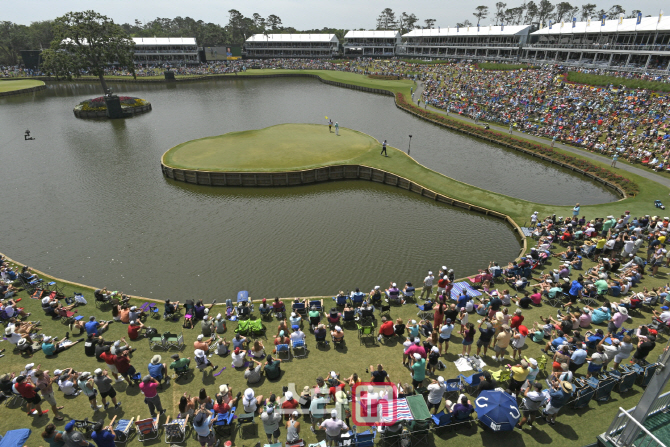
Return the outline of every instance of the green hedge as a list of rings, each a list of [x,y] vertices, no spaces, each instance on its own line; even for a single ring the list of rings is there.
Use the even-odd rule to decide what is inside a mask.
[[[487,130],[480,126],[476,126],[454,120],[442,115],[431,112],[416,106],[412,103],[406,101],[403,93],[397,93],[397,102],[401,107],[414,113],[443,124],[447,127],[457,130],[463,131],[486,138],[491,138],[501,143],[512,145],[519,148],[530,151],[577,168],[617,185],[630,196],[636,196],[639,192],[639,186],[634,182],[608,169],[601,167],[579,157],[568,155],[557,151],[549,146],[519,139],[506,134],[491,130]]]
[[[566,79],[571,82],[596,86],[608,86],[612,84],[615,86],[624,85],[628,88],[640,88],[655,91],[670,92],[670,83],[637,79],[629,79],[621,77],[602,75],[591,74],[569,71]]]

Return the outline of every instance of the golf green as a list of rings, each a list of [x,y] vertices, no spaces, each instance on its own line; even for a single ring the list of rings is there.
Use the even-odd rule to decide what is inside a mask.
[[[8,92],[38,87],[45,85],[44,81],[32,80],[14,80],[10,81],[0,81],[0,93]]]
[[[163,163],[171,168],[211,171],[242,172],[260,172],[301,170],[330,165],[344,164],[372,150],[381,152],[381,145],[377,140],[363,133],[349,129],[340,128],[338,136],[333,128],[330,132],[327,125],[303,124],[281,124],[262,129],[237,132],[185,142],[167,151],[163,156]]]

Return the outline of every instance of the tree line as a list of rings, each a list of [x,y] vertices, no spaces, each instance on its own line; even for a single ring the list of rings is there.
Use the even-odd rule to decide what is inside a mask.
[[[622,14],[629,18],[636,18],[641,11],[634,9],[626,16],[626,10],[619,5],[612,6],[607,9],[599,9],[596,4],[589,3],[578,6],[566,1],[553,3],[549,0],[531,1],[524,0],[521,5],[513,7],[502,1],[496,2],[494,8],[484,5],[477,6],[472,14],[476,20],[475,24],[468,19],[455,24],[461,27],[479,25],[483,19],[490,18],[490,23],[497,26],[502,24],[511,25],[530,25],[534,23],[541,23],[571,21],[573,17],[585,22],[588,18],[595,18],[599,19],[604,15],[608,19],[617,19]],[[377,18],[376,23],[376,30],[397,30],[404,34],[414,29],[435,29],[436,20],[431,18],[423,19],[423,26],[416,14],[403,12],[398,15],[390,8],[385,8]]]

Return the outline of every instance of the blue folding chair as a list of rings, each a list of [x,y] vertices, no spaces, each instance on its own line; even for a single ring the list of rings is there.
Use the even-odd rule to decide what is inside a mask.
[[[339,295],[335,297],[333,297],[333,299],[338,307],[345,307],[347,303],[348,299],[349,298],[345,295]]]
[[[216,415],[216,419],[213,424],[213,428],[218,437],[230,437],[232,434],[234,426],[233,422],[235,415],[236,407],[232,407],[231,411],[223,414],[219,413]]]
[[[637,378],[637,374],[633,371],[629,369],[629,370],[620,371],[614,370],[607,373],[614,377],[618,380],[617,391],[621,394],[625,393],[632,388]]]
[[[427,301],[422,305],[416,304],[416,305],[419,310],[417,314],[417,316],[421,319],[433,318],[433,304],[431,301]]]
[[[451,394],[455,395],[454,396],[454,402],[458,397],[463,390],[463,386],[459,377],[455,379],[447,379],[445,382],[446,391],[445,392],[445,398],[449,398],[447,397]]]
[[[302,316],[306,315],[307,311],[306,312],[306,307],[304,302],[300,302],[302,303],[293,303],[292,306],[292,310],[298,314]]]
[[[249,302],[249,292],[247,291],[239,291],[237,295],[237,302],[238,304],[242,302]]]
[[[479,385],[484,375],[483,373],[479,372],[467,377],[459,374],[458,378],[462,380],[462,385],[468,394],[474,396],[473,392],[474,393]]]
[[[620,297],[621,293],[621,287],[619,286],[612,286],[609,290],[610,295],[613,297]]]
[[[282,359],[282,356],[285,355],[285,360],[289,360],[291,355],[290,348],[288,344],[281,344],[276,346],[276,351],[278,358]]]
[[[364,301],[365,295],[365,294],[361,292],[355,293],[357,292],[353,292],[351,295],[351,300],[354,307],[360,307]]]
[[[432,420],[435,425],[435,429],[441,428],[451,424],[452,420],[452,413],[446,413],[442,410],[434,415],[432,415]]]
[[[292,344],[292,348],[293,356],[297,358],[303,358],[307,356],[307,354],[306,345],[304,340],[300,340],[302,341],[294,341]]]
[[[312,309],[314,306],[318,312],[323,312],[323,309],[320,300],[311,300],[309,304],[309,308]]]
[[[359,433],[354,434],[354,441],[352,445],[359,447],[373,447],[377,432],[375,431],[366,430],[366,431]]]

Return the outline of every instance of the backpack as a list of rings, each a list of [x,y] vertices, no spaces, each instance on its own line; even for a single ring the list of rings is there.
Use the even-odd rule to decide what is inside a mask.
[[[151,338],[157,336],[158,334],[158,330],[154,328],[148,327],[147,326],[145,333],[145,334],[147,338]]]

